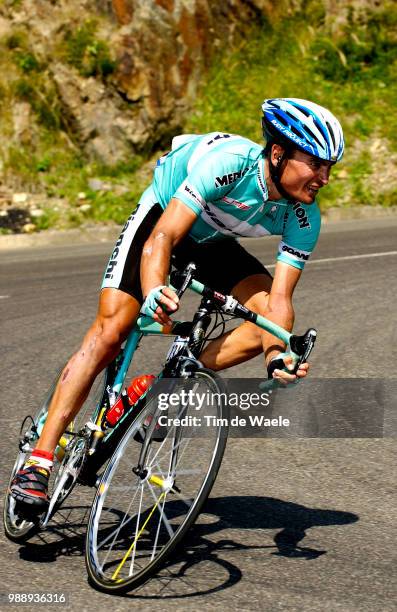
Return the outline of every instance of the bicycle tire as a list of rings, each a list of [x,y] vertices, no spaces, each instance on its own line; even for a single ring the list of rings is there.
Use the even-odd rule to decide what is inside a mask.
[[[154,413],[151,399],[127,430],[110,460],[104,473],[92,505],[86,536],[86,564],[89,582],[95,589],[111,594],[123,594],[144,583],[159,570],[196,520],[213,487],[222,459],[226,444],[228,429],[228,408],[223,399],[225,391],[222,380],[210,370],[201,369],[194,373],[190,381],[196,384],[203,383],[218,394],[219,400],[212,410],[221,424],[214,426],[208,446],[214,445],[206,467],[206,460],[186,450],[193,439],[199,439],[199,448],[204,448],[206,438],[196,437],[194,430],[182,432],[183,427],[170,426],[163,442],[151,442],[145,466],[148,475],[143,479],[130,471],[130,464],[133,459],[131,452],[139,442],[134,441],[148,415]],[[151,510],[152,500],[148,508],[142,511],[145,485],[148,490],[147,496],[156,499],[151,481],[155,474],[154,465],[164,484],[172,479],[173,485],[167,492],[163,492]],[[176,458],[172,474],[169,466],[166,478],[163,473],[161,451],[163,447],[164,463],[171,465],[163,446],[169,436],[171,456]],[[197,485],[190,485],[194,472],[200,472],[200,465],[204,461],[203,474]],[[129,516],[139,488],[141,489],[138,513]],[[195,469],[188,471],[182,462],[184,455],[187,461],[191,455],[195,460]],[[133,547],[125,534],[127,524],[129,533],[135,520]],[[147,551],[149,539],[155,540],[150,560]],[[131,550],[130,570],[125,577],[125,564]],[[133,571],[136,563],[144,564],[134,575]],[[194,495],[189,506],[191,486],[194,488]],[[141,537],[143,541],[139,552],[137,547]],[[126,512],[121,508],[124,503],[128,506]],[[159,523],[154,530],[153,524],[156,519]],[[159,500],[164,496],[161,509]],[[145,522],[140,523],[141,513]],[[184,516],[182,510],[186,507]]]
[[[41,422],[41,428],[44,423],[48,409],[60,377],[64,368],[61,368],[56,375],[44,400],[38,411],[32,419],[31,425],[22,434],[30,438],[31,444],[25,451],[19,450],[18,454],[11,472],[5,495],[3,511],[3,521],[5,534],[10,541],[18,542],[22,542],[27,540],[40,530],[40,520],[42,515],[37,515],[30,522],[25,515],[18,514],[18,507],[9,490],[10,485],[16,473],[24,463],[38,437],[34,430]],[[89,405],[103,398],[103,394],[106,386],[106,369],[97,379],[94,385],[93,390],[89,397],[84,404],[83,408],[71,423],[71,428],[78,430],[86,415],[91,408]],[[58,460],[55,454],[53,472],[51,480],[53,482],[52,490],[55,490],[58,474],[63,462]],[[59,501],[56,505],[57,510],[70,492],[69,490]]]

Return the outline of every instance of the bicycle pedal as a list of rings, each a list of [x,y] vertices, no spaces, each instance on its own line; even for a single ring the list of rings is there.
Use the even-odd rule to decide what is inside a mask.
[[[45,508],[40,508],[27,506],[26,503],[20,502],[16,500],[15,510],[19,517],[31,523],[38,524],[43,515],[47,513],[49,505]]]

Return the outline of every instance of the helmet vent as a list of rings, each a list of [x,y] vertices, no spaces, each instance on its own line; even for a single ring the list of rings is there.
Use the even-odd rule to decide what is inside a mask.
[[[283,116],[283,115],[279,113],[275,113],[275,115],[280,122],[281,123],[285,126],[287,127],[289,126],[287,121]]]
[[[285,114],[289,117],[294,121],[296,121],[296,116],[295,116],[290,112],[288,110],[284,110]]]
[[[330,135],[332,140],[333,146],[335,149],[336,147],[335,137],[334,135],[332,127],[328,121],[326,121],[326,124]]]
[[[290,125],[289,128],[291,131],[292,132],[297,135],[300,139],[302,138],[302,134],[292,125]]]
[[[310,117],[311,115],[311,114],[307,109],[300,105],[295,103],[294,106],[307,117]]]
[[[305,126],[305,130],[317,143],[321,148],[322,144],[318,137],[315,134],[308,126]]]

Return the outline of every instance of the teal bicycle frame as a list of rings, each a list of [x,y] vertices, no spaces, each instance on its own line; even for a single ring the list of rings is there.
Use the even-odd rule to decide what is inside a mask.
[[[123,349],[122,361],[118,366],[116,376],[109,386],[103,391],[114,398],[120,395],[123,388],[129,367],[139,343],[143,336],[156,335],[177,336],[181,325],[190,323],[185,321],[173,321],[172,326],[165,327],[147,316],[140,316],[125,343]],[[291,350],[290,343],[292,338],[297,338],[283,328],[260,315],[248,310],[230,296],[224,296],[192,278],[185,287],[204,297],[208,297],[215,303],[232,304],[235,308],[235,316],[252,322],[262,329],[272,334],[286,344],[289,349],[280,356],[291,356],[295,364],[300,356]],[[103,452],[106,456],[123,434],[124,430],[140,411],[140,407],[144,405],[149,388],[130,410],[126,410],[113,427],[103,429],[104,417],[106,410],[104,403],[104,394],[96,407],[91,423],[102,437],[103,441],[98,457],[99,462]],[[269,380],[262,383],[261,387],[266,389],[275,386],[275,380]],[[95,457],[90,457],[88,462],[95,469]],[[227,314],[234,314],[226,306],[223,311]],[[157,376],[162,379],[163,371]]]
[[[153,335],[172,335],[172,329],[166,332],[163,326],[147,316],[139,317],[135,326],[130,333],[125,345],[123,360],[112,387],[112,391],[116,394],[119,394],[123,385],[127,371],[139,342],[142,336]],[[259,327],[275,336],[287,345],[289,345],[292,334],[273,322],[260,315],[256,315],[255,323]],[[203,295],[205,291],[205,286],[196,280],[192,280],[189,286],[191,290],[200,295]],[[294,362],[300,357],[291,350],[281,356],[291,356]],[[184,323],[181,321],[175,321],[173,326]]]

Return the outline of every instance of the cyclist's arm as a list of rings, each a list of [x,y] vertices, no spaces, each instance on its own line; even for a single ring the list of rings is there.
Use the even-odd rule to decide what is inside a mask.
[[[169,270],[172,250],[188,232],[197,218],[197,214],[177,198],[173,198],[161,216],[145,244],[143,249],[140,269],[142,293],[145,298],[153,288],[166,284],[166,280]],[[166,288],[161,301],[172,312],[176,310],[178,299],[172,289]],[[157,314],[154,318],[159,322],[170,324],[170,320],[167,314],[158,309]]]
[[[269,311],[266,316],[288,330],[292,331],[294,320],[294,311],[292,303],[292,295],[306,262],[314,249],[318,239],[321,223],[320,213],[317,203],[307,206],[296,205],[289,210],[278,251],[275,276],[270,295],[268,305]],[[266,356],[266,364],[280,352],[284,352],[284,347],[281,342],[268,334],[263,336],[263,345]],[[285,381],[293,381],[296,376],[283,371],[272,376]],[[306,362],[300,366],[297,374],[298,378],[306,376],[309,366]],[[292,365],[292,357],[285,360],[286,365]]]
[[[289,331],[292,331],[294,320],[294,310],[292,302],[292,298],[294,290],[301,275],[302,270],[283,262],[278,261],[276,265],[274,277],[266,311],[264,312],[264,316]],[[274,357],[285,350],[285,345],[277,338],[266,332],[263,332],[262,339],[265,356],[266,364]]]

